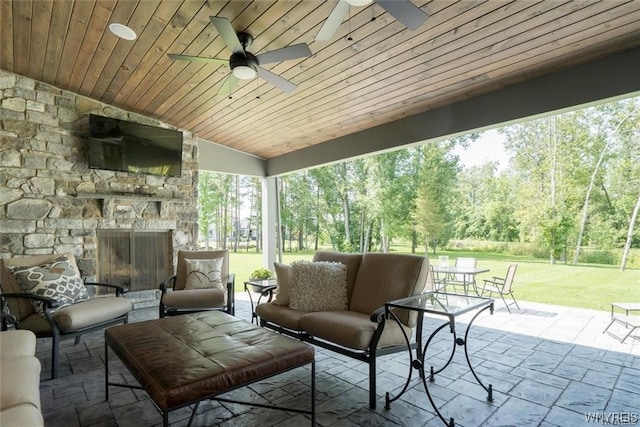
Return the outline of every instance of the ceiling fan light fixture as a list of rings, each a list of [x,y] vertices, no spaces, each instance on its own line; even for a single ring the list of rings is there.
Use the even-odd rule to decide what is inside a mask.
[[[360,7],[368,5],[374,1],[372,0],[345,0],[346,2],[352,6],[356,7]]]
[[[117,23],[111,23],[109,26],[109,30],[115,35],[120,38],[127,40],[134,40],[138,37],[134,30],[123,24]]]
[[[257,70],[249,65],[239,65],[234,67],[232,71],[233,75],[239,79],[244,80],[249,80],[255,78],[257,74]]]

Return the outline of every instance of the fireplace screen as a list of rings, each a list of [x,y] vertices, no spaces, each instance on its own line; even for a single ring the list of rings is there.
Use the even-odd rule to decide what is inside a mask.
[[[172,262],[171,231],[101,230],[97,230],[98,246],[97,276],[99,281],[109,283],[128,286],[131,291],[153,290],[158,289],[160,283],[172,274]]]

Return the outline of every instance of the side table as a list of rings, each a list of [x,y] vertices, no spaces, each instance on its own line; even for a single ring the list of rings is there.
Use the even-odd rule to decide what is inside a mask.
[[[251,279],[244,282],[245,291],[248,293],[251,305],[251,316],[252,314],[251,322],[255,321],[258,325],[258,318],[255,312],[255,308],[261,301],[263,297],[268,297],[267,302],[271,302],[273,296],[273,292],[277,287],[277,279],[257,280],[251,280]],[[260,294],[254,306],[253,293]]]
[[[437,415],[448,427],[454,427],[454,418],[445,419],[436,405],[427,386],[427,378],[432,383],[435,379],[435,375],[444,370],[452,361],[457,346],[463,346],[468,367],[477,382],[487,393],[487,401],[493,401],[493,388],[492,384],[485,386],[476,374],[470,361],[467,346],[468,337],[471,326],[477,317],[487,309],[493,315],[494,305],[494,300],[490,298],[437,292],[430,292],[388,302],[385,305],[385,314],[387,318],[391,318],[400,323],[394,311],[403,309],[417,312],[418,318],[416,329],[416,356],[413,356],[411,343],[406,333],[402,330],[409,354],[410,364],[408,378],[402,390],[394,398],[387,392],[385,408],[390,410],[390,404],[406,392],[410,383],[413,369],[417,369],[429,401]],[[448,360],[441,368],[436,369],[431,365],[427,375],[425,373],[425,355],[431,342],[436,335],[448,326],[452,336],[452,350]],[[436,328],[423,345],[422,335],[424,314],[443,317],[446,319],[440,326]],[[467,325],[464,338],[457,336],[455,318],[460,315],[472,311],[476,312]]]

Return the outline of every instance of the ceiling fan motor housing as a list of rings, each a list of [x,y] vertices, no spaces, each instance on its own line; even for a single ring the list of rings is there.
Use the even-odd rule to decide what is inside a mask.
[[[251,52],[245,51],[244,55],[240,53],[233,53],[230,58],[229,62],[231,70],[239,66],[246,66],[251,68],[257,72],[258,66],[258,61],[255,55],[254,56]]]

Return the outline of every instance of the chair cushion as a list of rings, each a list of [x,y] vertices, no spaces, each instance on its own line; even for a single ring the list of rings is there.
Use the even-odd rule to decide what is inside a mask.
[[[16,327],[21,330],[26,330],[31,331],[39,337],[46,336],[51,336],[52,332],[51,326],[47,320],[35,312],[30,315],[24,318]]]
[[[291,276],[292,267],[290,265],[274,262],[274,268],[276,273],[277,281],[277,292],[274,299],[271,303],[278,305],[288,306],[290,302],[291,291],[293,283]]]
[[[89,300],[89,295],[82,280],[74,258],[66,255],[62,255],[54,260],[34,266],[9,266],[8,268],[24,291],[30,293],[51,298],[58,301],[59,305],[56,310],[80,301]],[[39,301],[32,301],[33,306],[39,314],[44,317],[44,304]]]
[[[225,307],[226,301],[226,290],[222,289],[194,289],[190,290],[183,290],[166,293],[162,298],[162,303],[168,309],[201,309],[220,308]]]
[[[223,260],[221,268],[221,277],[222,283],[226,283],[229,276],[229,257],[228,250],[200,251],[189,251],[179,250],[177,255],[176,272],[176,276],[173,288],[175,290],[183,290],[185,287],[187,276],[185,259],[195,260],[200,259],[213,259],[222,258]]]
[[[293,284],[289,306],[291,309],[303,311],[343,311],[347,309],[347,266],[341,263],[331,262],[319,262],[297,261],[292,264],[291,276]]]
[[[186,281],[184,289],[186,290],[197,289],[208,289],[212,288],[219,289],[224,289],[221,270],[223,258],[216,258],[214,259],[185,259],[186,267]]]
[[[111,320],[124,315],[128,313],[132,308],[131,302],[125,297],[106,296],[102,297],[95,297],[87,301],[80,302],[63,308],[56,311],[53,316],[56,323],[61,331],[70,331],[92,326],[102,322]]]
[[[350,311],[340,312],[322,312],[304,313],[299,322],[300,328],[313,336],[353,349],[364,350],[368,349],[374,333],[377,327],[376,323],[371,321],[369,316],[361,313]],[[400,327],[397,322],[390,320],[385,323],[384,331],[378,344],[378,348],[406,344]],[[413,329],[402,326],[410,339]]]

